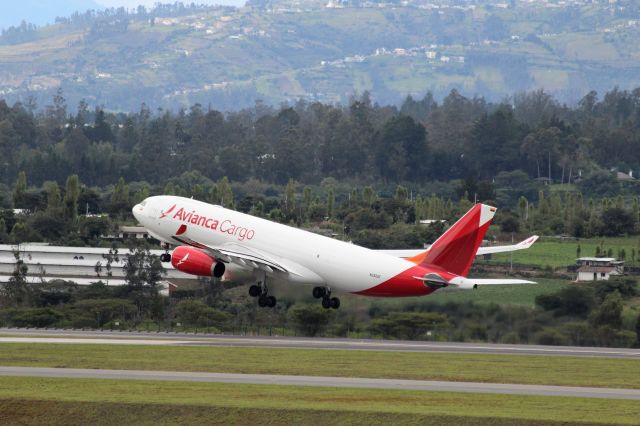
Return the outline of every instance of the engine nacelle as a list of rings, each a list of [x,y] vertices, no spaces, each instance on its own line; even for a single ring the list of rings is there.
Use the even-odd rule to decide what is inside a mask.
[[[174,268],[182,272],[193,275],[202,276],[213,276],[217,278],[222,277],[225,271],[225,264],[217,261],[206,253],[193,247],[185,246],[180,246],[173,250],[171,257],[171,262]]]

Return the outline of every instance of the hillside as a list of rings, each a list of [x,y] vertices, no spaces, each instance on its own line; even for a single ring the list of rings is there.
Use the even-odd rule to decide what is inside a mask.
[[[455,88],[467,94],[497,99],[518,91],[543,88],[564,101],[576,101],[593,89],[602,92],[617,86],[629,89],[640,85],[640,7],[631,2],[592,4],[571,0],[556,3],[539,1],[507,3],[459,1],[419,1],[401,5],[357,3],[275,2],[238,9],[229,7],[162,7],[136,14],[112,12],[78,16],[61,23],[29,31],[20,37],[0,37],[0,96],[12,101],[34,95],[41,105],[50,103],[51,95],[60,85],[72,106],[82,99],[117,110],[137,110],[142,102],[154,107],[178,107],[198,102],[222,109],[233,109],[254,104],[256,98],[272,104],[301,98],[329,102],[344,102],[355,92],[370,91],[377,102],[397,102],[408,94],[421,95],[430,89],[438,97]]]

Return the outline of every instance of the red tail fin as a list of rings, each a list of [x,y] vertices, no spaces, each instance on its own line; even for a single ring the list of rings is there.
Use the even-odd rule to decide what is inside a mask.
[[[466,277],[480,245],[495,213],[496,208],[482,204],[476,204],[461,218],[452,226],[426,251],[407,260],[423,266],[434,265],[452,273]]]

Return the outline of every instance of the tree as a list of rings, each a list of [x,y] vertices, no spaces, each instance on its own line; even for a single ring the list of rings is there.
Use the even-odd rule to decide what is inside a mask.
[[[622,315],[623,305],[622,298],[619,292],[616,291],[607,295],[601,305],[593,311],[589,317],[590,324],[595,327],[609,326],[615,329],[620,329],[622,322]]]
[[[7,231],[7,226],[5,221],[4,218],[0,217],[0,243],[5,244],[9,242],[9,235]]]
[[[283,205],[284,203],[284,210],[286,214],[290,214],[294,213],[295,205],[295,183],[291,178],[285,187]]]
[[[405,180],[417,181],[425,178],[429,165],[429,158],[426,137],[426,131],[423,125],[415,122],[410,116],[397,116],[388,120],[383,127],[377,138],[376,146],[376,162],[381,177],[386,181],[399,182]]]
[[[56,216],[60,216],[62,212],[62,202],[61,198],[60,189],[57,182],[53,181],[49,181],[44,184],[47,194],[47,213]]]
[[[121,176],[114,188],[111,198],[111,205],[110,210],[115,214],[119,214],[130,209],[129,188]]]
[[[14,188],[13,193],[13,203],[16,208],[24,208],[24,204],[26,195],[27,187],[27,182],[26,173],[22,170],[18,175]]]
[[[137,308],[140,317],[147,315],[158,317],[160,313],[161,307],[158,293],[160,281],[162,277],[166,273],[158,256],[152,254],[148,248],[142,247],[137,247],[130,250],[125,259],[124,269],[125,273],[125,279],[129,296],[133,301]]]
[[[15,260],[14,269],[11,276],[8,281],[4,286],[0,286],[1,295],[5,306],[14,307],[20,307],[31,306],[33,297],[33,290],[27,279],[28,267],[21,258],[19,248],[13,251],[13,253]]]
[[[64,203],[64,216],[67,221],[73,221],[77,218],[78,206],[78,200],[80,193],[80,183],[78,175],[72,175],[67,178],[65,190]]]
[[[327,216],[332,219],[334,212],[335,196],[333,188],[329,188],[327,195],[327,201],[326,206]]]
[[[234,208],[234,195],[228,178],[225,176],[217,183],[219,201],[218,201],[221,206],[229,208]]]
[[[363,190],[363,201],[366,207],[370,207],[372,205],[375,200],[376,196],[374,191],[372,187],[370,186],[366,186]]]
[[[602,221],[604,225],[602,232],[607,236],[616,236],[631,233],[633,233],[635,226],[635,221],[631,214],[623,208],[617,207],[614,207],[603,210],[602,214]]]

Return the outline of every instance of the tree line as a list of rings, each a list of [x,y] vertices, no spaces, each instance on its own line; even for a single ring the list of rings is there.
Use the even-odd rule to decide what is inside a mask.
[[[259,180],[283,185],[290,179],[307,184],[317,184],[325,177],[373,184],[408,183],[415,187],[431,182],[470,178],[491,182],[501,172],[523,171],[529,178],[564,184],[578,184],[613,168],[626,173],[638,170],[640,162],[640,89],[625,91],[614,89],[600,99],[595,92],[588,93],[575,107],[561,105],[543,91],[517,94],[501,103],[490,103],[481,98],[466,98],[454,90],[438,104],[429,93],[421,101],[408,97],[400,107],[376,105],[366,93],[344,106],[302,102],[276,109],[259,103],[253,108],[227,113],[197,105],[175,112],[160,110],[153,112],[144,105],[137,113],[111,113],[99,108],[91,110],[84,101],[71,113],[60,90],[51,104],[40,110],[31,100],[9,106],[0,100],[0,148],[4,160],[0,182],[11,185],[21,170],[28,170],[33,183],[39,184],[49,179],[63,183],[67,176],[76,174],[90,186],[113,184],[121,177],[128,181],[145,181],[153,185],[162,184],[186,170],[194,170],[215,181],[226,175],[232,181]],[[602,185],[592,188],[588,183],[583,192],[602,191],[611,196],[612,189]]]

